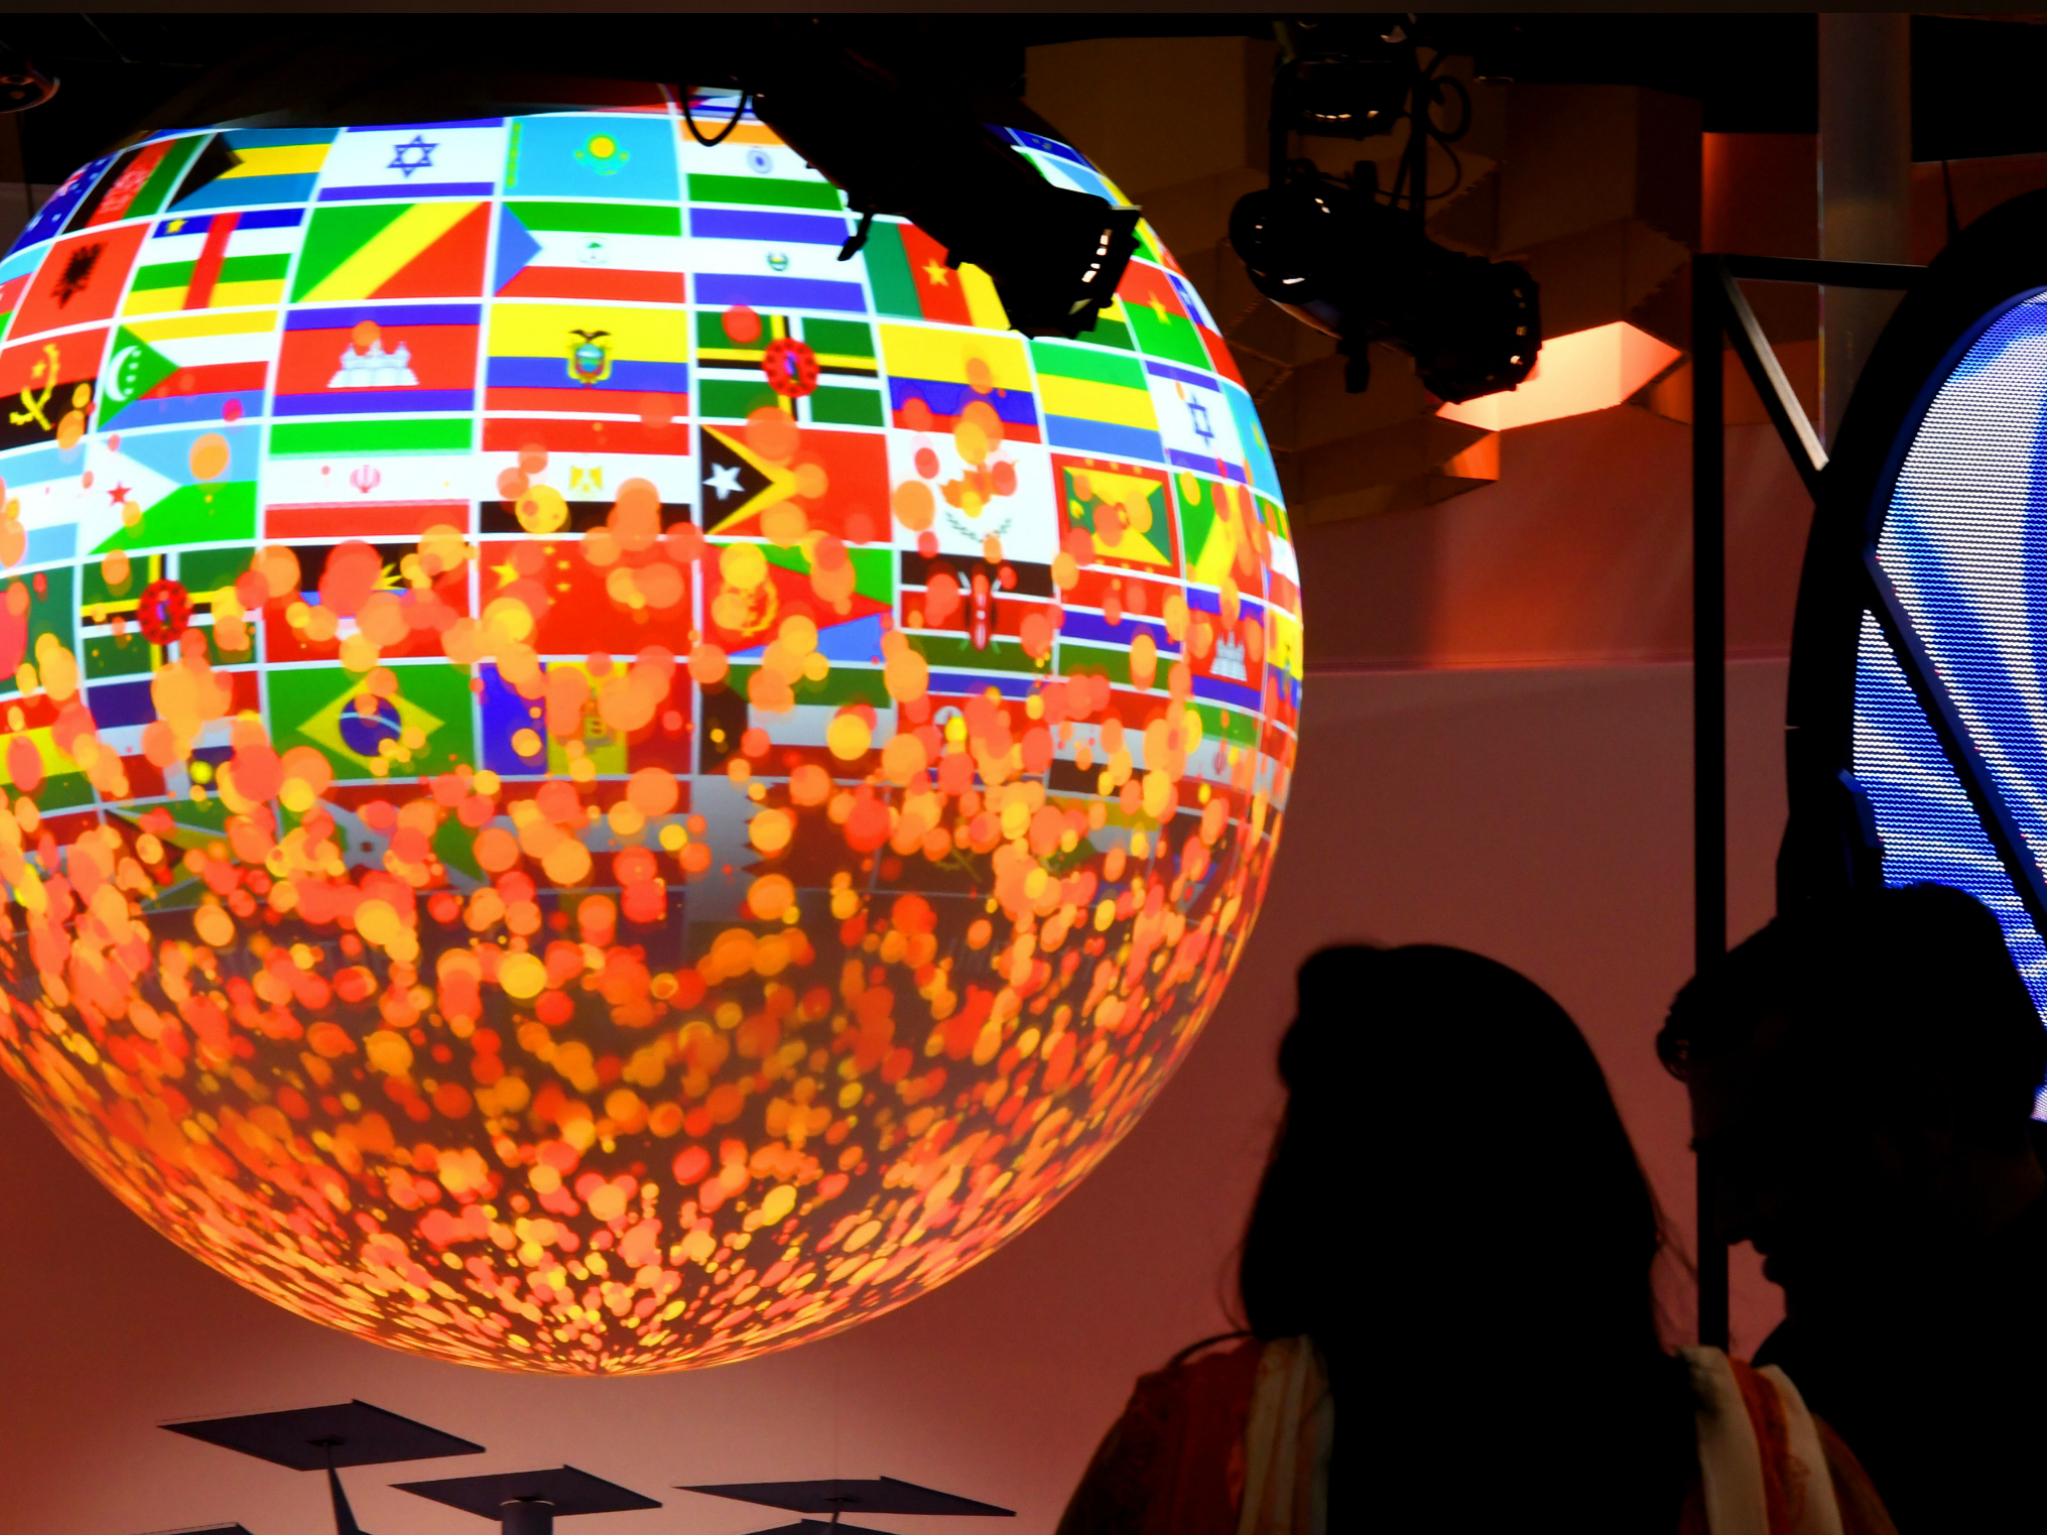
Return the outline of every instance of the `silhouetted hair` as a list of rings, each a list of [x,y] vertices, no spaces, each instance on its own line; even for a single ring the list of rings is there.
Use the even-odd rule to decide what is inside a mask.
[[[1966,892],[1933,883],[1865,892],[1796,909],[1775,919],[1686,986],[1675,1000],[1657,1046],[1666,1066],[1682,1079],[1697,1061],[1744,1050],[1767,1014],[1784,1021],[1772,1051],[1771,1070],[1783,1079],[1830,1087],[1875,1123],[1933,1123],[1965,1135],[1995,1139],[2026,1127],[2044,1078],[2043,1025],[1992,912]]]
[[[1626,1528],[1677,1501],[1693,1466],[1690,1388],[1660,1339],[1652,1270],[1662,1242],[1658,1210],[1596,1060],[1572,1019],[1544,990],[1510,968],[1468,951],[1431,945],[1385,949],[1359,945],[1318,950],[1299,970],[1297,1012],[1278,1053],[1288,1102],[1246,1231],[1238,1276],[1245,1322],[1258,1338],[1311,1335],[1333,1367],[1340,1431],[1361,1421],[1354,1403],[1386,1418],[1372,1435],[1380,1455],[1420,1457],[1416,1470],[1465,1457],[1502,1478],[1490,1491],[1460,1487],[1446,1514],[1475,1528],[1531,1528],[1530,1520],[1578,1522],[1577,1529]],[[1465,1437],[1485,1421],[1484,1445]]]

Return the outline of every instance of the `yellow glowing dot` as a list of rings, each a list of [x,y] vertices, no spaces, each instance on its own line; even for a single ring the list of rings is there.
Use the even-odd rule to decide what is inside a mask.
[[[520,953],[506,957],[500,966],[499,979],[502,989],[510,996],[523,1000],[538,996],[546,982],[546,969],[542,962],[530,953]]]

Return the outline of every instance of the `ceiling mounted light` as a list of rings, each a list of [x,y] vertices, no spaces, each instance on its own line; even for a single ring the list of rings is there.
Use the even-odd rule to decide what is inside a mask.
[[[1424,387],[1452,403],[1514,387],[1531,372],[1542,343],[1537,284],[1523,267],[1457,252],[1428,238],[1425,225],[1428,190],[1428,147],[1461,138],[1470,122],[1470,103],[1462,85],[1439,74],[1444,55],[1438,51],[1424,64],[1416,38],[1397,26],[1352,48],[1288,57],[1275,80],[1271,185],[1242,198],[1232,212],[1230,238],[1258,290],[1306,323],[1338,339],[1347,390],[1361,392],[1370,382],[1370,344],[1383,342],[1411,355]],[[1383,196],[1374,164],[1361,160],[1347,177],[1331,176],[1311,161],[1286,157],[1288,135],[1357,138],[1390,132],[1404,121],[1409,133],[1390,187]]]
[[[928,232],[945,250],[949,268],[971,263],[988,274],[1013,329],[1026,335],[1074,337],[1091,328],[1109,303],[1137,246],[1138,209],[1053,184],[965,106],[921,85],[913,90],[885,67],[850,50],[817,46],[800,38],[758,69],[750,69],[755,109],[777,133],[846,194],[848,206],[865,218],[846,254],[858,249],[875,214],[900,215]]]

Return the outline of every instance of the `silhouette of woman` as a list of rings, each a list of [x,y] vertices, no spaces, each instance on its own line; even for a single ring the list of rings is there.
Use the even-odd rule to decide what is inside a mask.
[[[1244,1332],[1192,1346],[1139,1385],[1078,1486],[1062,1531],[1890,1531],[1890,1525],[1852,1457],[1804,1408],[1789,1381],[1710,1351],[1668,1352],[1661,1339],[1652,1271],[1663,1245],[1658,1212],[1596,1060],[1569,1015],[1529,979],[1487,958],[1450,947],[1322,949],[1300,968],[1298,1013],[1279,1049],[1288,1102],[1244,1237],[1238,1277]]]

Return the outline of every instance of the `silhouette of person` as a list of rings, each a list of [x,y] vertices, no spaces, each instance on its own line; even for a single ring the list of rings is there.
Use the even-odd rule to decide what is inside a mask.
[[[1757,1356],[1782,1366],[1855,1451],[1902,1531],[2039,1531],[2048,1525],[2048,1265],[2044,1265],[2043,1175],[2031,1115],[2045,1066],[2042,1025],[1992,914],[1967,894],[1943,886],[1913,885],[1799,910],[1769,924],[1681,991],[1659,1042],[1661,1056],[1691,1088],[1696,1148],[1707,1158],[1730,1241],[1751,1240],[1784,1293],[1787,1317]]]
[[[1192,1346],[1141,1381],[1083,1477],[1061,1524],[1064,1531],[1649,1530],[1890,1530],[1852,1459],[1782,1377],[1705,1350],[1672,1354],[1662,1344],[1652,1273],[1663,1243],[1658,1212],[1597,1062],[1569,1015],[1532,981],[1493,961],[1458,948],[1355,946],[1319,950],[1300,968],[1298,1012],[1278,1053],[1288,1099],[1241,1247],[1238,1281],[1244,1331]]]

